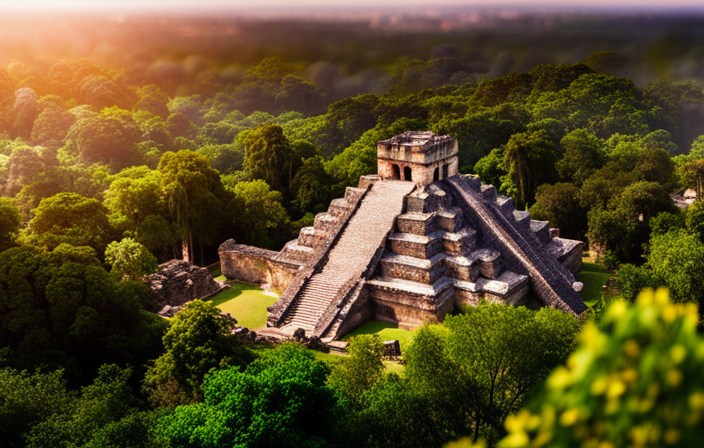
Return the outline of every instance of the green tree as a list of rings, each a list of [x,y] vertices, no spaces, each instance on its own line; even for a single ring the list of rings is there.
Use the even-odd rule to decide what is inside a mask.
[[[60,193],[49,198],[43,199],[35,210],[35,216],[29,223],[22,236],[23,241],[51,250],[64,242],[76,246],[89,246],[93,248],[99,253],[103,252],[111,236],[112,229],[107,217],[107,209],[96,199],[86,198],[74,193]]]
[[[385,367],[381,359],[384,353],[384,345],[378,335],[360,335],[353,337],[348,348],[349,357],[335,365],[327,382],[345,397],[353,402],[358,402],[367,391],[382,379]]]
[[[232,223],[238,240],[255,246],[275,248],[290,239],[289,218],[282,204],[283,198],[281,193],[271,189],[265,181],[260,180],[245,182],[238,182],[231,190],[233,195],[231,211],[232,215]]]
[[[583,240],[587,230],[587,210],[582,204],[579,197],[580,190],[576,185],[569,183],[558,183],[553,185],[544,184],[537,188],[536,201],[530,208],[531,216],[535,219],[549,221],[551,227],[559,228],[561,237]]]
[[[51,416],[68,412],[74,396],[67,391],[62,370],[47,373],[20,371],[7,368],[0,370],[0,436],[3,441],[3,445],[12,448],[25,447],[25,437],[33,427]]]
[[[84,78],[79,87],[79,97],[83,104],[89,104],[99,109],[107,108],[115,106],[122,107],[125,109],[130,109],[134,103],[135,97],[124,85],[125,77],[113,78],[95,74]]]
[[[549,183],[555,180],[557,176],[555,169],[555,164],[559,158],[555,146],[546,131],[542,130],[537,132],[514,134],[508,142],[504,154],[504,163],[510,177],[518,188],[518,202],[520,207],[533,203],[537,187],[544,183]]]
[[[682,213],[678,212],[673,213],[669,212],[662,212],[650,219],[651,239],[656,236],[662,235],[673,230],[688,228],[696,233],[698,233],[694,230],[697,226],[693,222],[691,226],[685,224],[685,217]],[[700,239],[704,240],[700,236]],[[704,234],[700,235],[704,236]]]
[[[704,160],[693,160],[682,165],[678,170],[686,186],[693,187],[695,188],[697,200],[702,200],[704,191],[703,189],[704,173]]]
[[[445,416],[438,413],[431,407],[427,397],[421,394],[406,381],[395,374],[391,374],[378,383],[364,396],[363,407],[357,414],[340,419],[335,427],[339,431],[340,445],[353,447],[360,446],[379,448],[421,448],[431,446],[440,446],[450,438],[444,431],[447,422],[440,419]],[[455,416],[460,408],[449,408],[455,410]],[[448,408],[448,415],[452,414]]]
[[[693,204],[684,210],[684,220],[686,225],[686,228],[700,239],[700,241],[704,242],[704,202],[698,201]],[[685,226],[680,226],[680,228],[685,227]]]
[[[245,170],[252,179],[261,179],[268,183],[275,190],[282,191],[285,185],[290,188],[293,175],[292,170],[292,153],[289,141],[285,136],[281,127],[270,123],[258,129],[248,135],[245,143],[246,147],[245,154]]]
[[[670,304],[665,290],[658,290],[654,295],[652,290],[642,292],[633,306],[619,300],[609,307],[600,325],[587,321],[581,332],[578,346],[565,365],[554,369],[541,391],[524,410],[506,420],[508,436],[497,445],[501,448],[514,448],[548,446],[567,447],[591,445],[626,446],[698,446],[703,436],[704,387],[699,373],[704,366],[700,353],[703,341],[697,330],[698,318],[696,306]]]
[[[137,95],[139,99],[133,109],[136,111],[145,111],[165,119],[169,117],[170,113],[167,105],[170,99],[159,87],[153,84],[150,84],[137,89]]]
[[[75,116],[64,110],[61,106],[54,103],[49,103],[42,111],[34,122],[31,135],[32,144],[48,146],[52,148],[56,148],[60,147],[69,130],[76,120]]]
[[[299,111],[308,116],[317,115],[320,111],[322,104],[322,94],[319,86],[312,82],[304,80],[303,78],[293,75],[287,75],[281,80],[280,89],[276,97],[276,101],[282,111]]]
[[[159,260],[164,261],[177,257],[179,251],[177,246],[179,245],[178,231],[176,224],[168,222],[162,215],[149,215],[138,227],[135,236],[135,240],[143,245],[152,253],[156,255]]]
[[[595,136],[583,129],[576,129],[561,139],[560,144],[563,153],[562,157],[557,163],[556,168],[561,178],[566,181],[581,185],[596,169],[601,168],[605,162],[606,156],[603,149],[603,142]]]
[[[65,447],[76,447],[145,448],[154,445],[154,436],[149,429],[155,418],[147,413],[140,413],[137,407],[138,403],[134,396],[128,383],[131,373],[131,368],[122,369],[114,365],[103,365],[99,370],[93,383],[81,389],[80,396],[72,400],[70,407],[61,413],[56,413],[32,428],[26,437],[27,447],[36,448]]]
[[[704,302],[704,243],[695,235],[683,230],[677,230],[655,237],[650,241],[650,250],[647,257],[647,264],[664,285],[668,287],[673,301],[678,302],[695,302],[700,303]]]
[[[292,187],[299,205],[302,210],[312,210],[314,206],[328,203],[331,199],[331,194],[330,190],[333,180],[325,170],[325,161],[321,156],[317,156],[306,159],[303,164],[294,177]]]
[[[19,211],[9,198],[0,198],[0,252],[1,252],[13,246],[20,228],[21,221]]]
[[[636,266],[632,264],[624,264],[619,267],[614,284],[618,290],[622,298],[630,302],[634,302],[640,292],[647,288],[653,289],[662,286],[662,281],[654,274],[650,268],[643,266]]]
[[[479,160],[474,166],[474,171],[480,178],[483,183],[494,185],[498,189],[501,187],[503,179],[507,174],[504,165],[503,151],[498,148],[494,148],[490,153]]]
[[[179,407],[171,416],[165,417],[161,422],[161,429],[171,446],[213,448],[225,446],[258,447],[270,446],[283,447],[327,447],[326,439],[335,420],[333,412],[335,403],[333,392],[324,385],[330,369],[321,361],[317,360],[311,352],[296,344],[283,344],[273,350],[266,352],[243,371],[233,368],[218,370],[207,376],[203,386],[205,398],[205,403]]]
[[[163,181],[161,171],[151,170],[145,166],[128,168],[115,175],[108,189],[105,193],[105,206],[113,213],[128,221],[130,230],[134,231],[149,215],[167,215],[167,206],[163,198]]]
[[[71,152],[81,156],[82,160],[88,163],[104,163],[110,166],[113,172],[117,172],[126,167],[137,165],[141,162],[143,157],[137,145],[141,140],[141,130],[128,111],[114,108],[104,110],[98,114],[87,114],[78,119],[68,132],[66,148]]]
[[[633,183],[623,190],[621,194],[612,198],[609,203],[609,208],[595,207],[588,214],[588,236],[590,243],[604,250],[610,250],[615,253],[618,259],[623,262],[639,263],[643,252],[643,246],[648,242],[650,235],[650,220],[662,212],[677,212],[667,190],[657,183],[641,181]]]
[[[170,152],[164,153],[159,164],[158,170],[161,175],[163,189],[165,198],[173,217],[181,230],[183,259],[190,262],[195,260],[193,248],[193,234],[195,230],[201,242],[201,259],[203,241],[216,232],[222,223],[221,211],[223,207],[224,191],[220,182],[219,173],[211,167],[207,157],[192,151],[182,150],[176,153]]]
[[[0,253],[0,315],[4,316],[0,323],[0,346],[7,347],[7,360],[12,367],[33,369],[41,365],[51,368],[63,367],[69,380],[75,383],[92,377],[99,366],[107,362],[140,366],[157,355],[162,350],[161,339],[166,323],[163,319],[145,310],[144,305],[149,303],[149,293],[144,285],[133,282],[118,282],[103,269],[92,250],[62,245],[49,254],[32,247],[16,247]]]
[[[450,317],[445,324],[449,329],[448,348],[450,355],[471,375],[480,391],[480,411],[476,421],[474,437],[476,441],[483,425],[488,425],[491,431],[501,434],[505,418],[520,409],[523,398],[542,383],[552,369],[563,362],[571,350],[578,327],[577,319],[552,308],[544,308],[537,312],[521,308],[492,305],[467,309],[467,314]]]
[[[544,308],[537,312],[521,307],[509,307],[502,305],[481,305],[477,307],[468,307],[465,314],[447,317],[442,329],[424,328],[418,331],[406,353],[407,360],[406,375],[411,386],[428,400],[430,413],[445,423],[444,434],[439,442],[445,442],[461,436],[472,436],[476,441],[480,436],[494,441],[503,434],[503,420],[518,409],[526,396],[539,387],[552,368],[560,364],[570,352],[578,326],[578,320],[552,308]]]
[[[206,155],[210,160],[212,166],[222,174],[226,174],[241,170],[243,169],[244,159],[244,148],[234,144],[221,144],[217,145],[208,145],[199,148],[197,152]]]
[[[212,369],[221,369],[228,366],[240,366],[251,360],[251,354],[230,332],[234,325],[230,319],[221,314],[219,309],[210,302],[205,302],[196,299],[190,302],[172,320],[169,328],[163,338],[163,343],[166,350],[149,368],[145,376],[144,386],[152,404],[171,407],[200,401],[203,397],[201,386],[206,375]]]
[[[165,122],[165,128],[170,138],[176,141],[176,139],[180,137],[190,140],[194,140],[197,134],[197,130],[194,124],[187,116],[179,112],[177,112],[170,115]],[[182,149],[181,147],[176,149]]]
[[[156,258],[150,253],[146,247],[131,238],[125,238],[118,242],[114,241],[109,244],[105,251],[105,261],[112,267],[111,272],[120,279],[139,280],[145,275],[153,273],[157,271],[158,265]]]

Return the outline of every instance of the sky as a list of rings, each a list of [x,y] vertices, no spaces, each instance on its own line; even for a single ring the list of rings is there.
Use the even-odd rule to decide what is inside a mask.
[[[332,9],[336,7],[366,7],[385,8],[456,6],[490,5],[501,6],[507,5],[534,6],[538,4],[546,6],[609,7],[614,6],[667,8],[672,7],[702,7],[702,0],[538,0],[501,0],[497,1],[485,0],[309,0],[302,1],[279,0],[0,0],[0,9],[36,11],[117,10],[180,10],[203,9],[242,9],[246,10],[278,8],[291,9],[315,8]]]

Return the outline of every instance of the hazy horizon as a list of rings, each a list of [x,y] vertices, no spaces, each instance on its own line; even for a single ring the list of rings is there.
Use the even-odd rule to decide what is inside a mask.
[[[98,2],[94,0],[67,0],[59,2],[48,0],[25,0],[21,4],[13,0],[0,0],[0,11],[27,13],[48,13],[65,12],[69,13],[112,12],[206,12],[210,11],[241,12],[258,12],[275,13],[303,11],[315,9],[321,12],[350,11],[362,12],[369,11],[407,10],[412,11],[424,10],[467,9],[477,8],[488,9],[514,8],[531,10],[544,8],[563,10],[580,10],[663,11],[689,9],[704,10],[701,0],[674,0],[669,2],[640,0],[621,0],[616,2],[608,0],[577,1],[543,0],[537,3],[529,0],[504,0],[499,3],[482,0],[446,0],[432,5],[426,0],[385,0],[381,1],[365,0],[348,0],[336,1],[334,5],[325,0],[310,0],[294,4],[279,0],[239,0],[235,2],[228,0],[105,0]]]

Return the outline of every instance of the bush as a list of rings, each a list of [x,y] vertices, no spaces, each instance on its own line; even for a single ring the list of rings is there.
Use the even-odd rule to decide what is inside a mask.
[[[636,446],[700,446],[704,435],[704,379],[701,374],[704,369],[704,339],[697,332],[698,318],[697,307],[692,304],[672,304],[665,289],[654,293],[650,289],[642,292],[633,306],[623,301],[614,302],[607,310],[600,329],[593,321],[586,323],[579,337],[579,345],[564,367],[558,367],[551,374],[542,391],[525,410],[507,419],[506,424],[509,435],[498,444],[499,448],[603,446],[615,447]]]

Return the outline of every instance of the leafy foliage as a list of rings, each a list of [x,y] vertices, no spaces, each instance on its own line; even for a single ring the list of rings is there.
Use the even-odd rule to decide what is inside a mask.
[[[327,446],[324,435],[329,432],[330,413],[335,403],[332,392],[325,384],[329,369],[323,362],[316,360],[310,352],[297,345],[284,344],[269,352],[253,362],[243,371],[233,368],[223,369],[209,375],[203,384],[205,403],[178,407],[174,414],[163,419],[161,423],[163,432],[171,445],[175,447],[268,446],[291,447],[318,447]]]
[[[90,246],[100,253],[104,250],[111,236],[112,229],[108,220],[106,208],[96,199],[83,197],[74,193],[60,193],[47,199],[43,199],[35,211],[35,216],[30,222],[22,238],[25,242],[51,250],[63,243],[79,246]]]
[[[103,269],[90,248],[88,253],[64,244],[48,254],[31,247],[13,248],[0,253],[0,331],[0,344],[9,349],[9,361],[11,365],[24,368],[42,365],[65,368],[70,381],[79,381],[95,372],[99,366],[108,361],[139,366],[156,355],[161,349],[160,339],[166,325],[161,318],[145,311],[143,303],[147,302],[147,291],[143,285],[130,282],[118,282]]]
[[[346,398],[354,402],[360,400],[364,393],[381,380],[384,370],[384,366],[381,359],[384,353],[384,346],[378,335],[359,335],[351,339],[348,349],[349,357],[335,366],[328,380],[331,386],[338,391]]]
[[[211,369],[242,365],[251,360],[251,355],[230,332],[233,326],[232,321],[226,317],[210,302],[195,300],[188,303],[184,309],[176,315],[163,338],[165,353],[158,358],[146,373],[145,388],[152,404],[171,407],[198,401],[204,396],[201,385],[206,375]]]
[[[125,238],[118,242],[111,242],[107,247],[105,253],[106,262],[112,266],[111,272],[121,279],[139,280],[145,275],[153,273],[157,271],[158,265],[156,258],[141,244],[130,238]]]
[[[541,392],[525,410],[507,419],[506,425],[509,435],[499,443],[499,447],[557,446],[562,447],[605,443],[621,446],[637,444],[696,446],[701,438],[704,387],[698,373],[702,367],[702,337],[697,333],[698,315],[696,306],[669,303],[666,290],[650,291],[643,292],[632,307],[621,301],[613,303],[606,312],[600,328],[593,322],[586,323],[579,337],[579,345],[569,358],[565,367],[559,367],[553,371]]]

